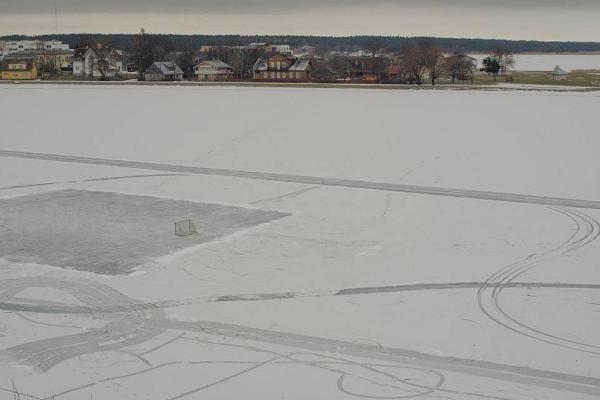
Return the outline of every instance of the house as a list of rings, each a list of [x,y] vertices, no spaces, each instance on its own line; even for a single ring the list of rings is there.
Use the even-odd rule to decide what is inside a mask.
[[[335,70],[339,72],[343,81],[349,83],[378,83],[385,74],[385,68],[389,62],[389,59],[384,57],[360,56],[337,55],[329,58],[326,63]]]
[[[22,60],[10,60],[3,62],[1,70],[1,80],[33,80],[38,78],[38,73],[36,64],[34,59],[24,59]]]
[[[293,52],[292,52],[295,57],[302,58],[316,58],[317,48],[314,46],[305,45],[297,48],[293,49]]]
[[[22,52],[43,50],[48,51],[69,51],[69,45],[57,40],[49,40],[45,41],[39,40],[19,40],[15,41],[0,41],[0,60],[6,55]]]
[[[273,45],[268,45],[265,50],[269,53],[288,54],[292,54],[292,51],[290,45],[284,44],[277,44]]]
[[[311,73],[311,77],[313,82],[328,83],[336,82],[339,77],[339,73],[333,69],[329,67],[325,66],[321,66],[314,69]]]
[[[54,50],[30,50],[12,53],[4,57],[4,60],[15,60],[30,59],[34,60],[40,73],[51,73],[70,72],[72,67],[73,51],[71,50],[64,50],[56,49]]]
[[[309,80],[310,76],[311,64],[310,60],[306,59],[298,59],[290,66],[288,74],[289,79],[297,81],[303,81],[305,82]]]
[[[262,42],[254,42],[247,46],[243,46],[251,49],[255,49],[265,51],[266,53],[277,54],[287,54],[291,55],[292,51],[291,46],[287,44],[270,44]]]
[[[146,81],[178,81],[182,80],[183,76],[183,72],[172,60],[167,62],[155,62],[149,67],[148,67],[144,73],[144,77]]]
[[[193,67],[194,73],[199,81],[207,81],[211,82],[218,81],[224,81],[230,79],[233,74],[233,71],[231,66],[219,60],[208,60],[199,63]]]
[[[254,79],[262,81],[278,81],[305,82],[309,80],[310,74],[311,64],[310,60],[302,59],[297,59],[288,54],[276,54],[266,58],[259,58],[254,65],[253,70]]]
[[[568,78],[569,73],[562,69],[560,66],[556,65],[555,69],[551,72],[552,78],[552,80],[556,81],[565,80]]]
[[[114,49],[98,45],[96,49],[88,48],[82,48],[76,49],[73,57],[72,68],[73,76],[94,78],[107,79],[114,79],[126,73],[127,67],[125,61],[125,55],[119,50]]]

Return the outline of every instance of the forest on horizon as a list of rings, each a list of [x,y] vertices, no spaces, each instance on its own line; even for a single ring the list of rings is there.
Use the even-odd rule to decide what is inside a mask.
[[[425,41],[439,45],[451,51],[476,52],[490,52],[498,48],[507,48],[517,53],[524,52],[585,52],[600,51],[600,42],[571,42],[514,40],[467,38],[408,37],[396,36],[318,36],[283,35],[252,35],[152,34],[171,44],[174,50],[191,50],[203,45],[247,45],[253,42],[263,42],[273,44],[288,44],[294,47],[298,47],[306,45],[328,50],[340,50],[347,51],[362,48],[376,41],[388,50],[396,51],[408,46]],[[0,40],[55,39],[67,43],[73,48],[90,43],[99,42],[116,48],[131,49],[135,38],[140,34],[86,34],[53,34],[29,36],[25,35],[9,35],[0,37]]]

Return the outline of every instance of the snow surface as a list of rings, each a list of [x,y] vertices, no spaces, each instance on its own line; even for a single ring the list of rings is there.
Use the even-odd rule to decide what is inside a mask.
[[[22,203],[12,221],[41,193],[70,190],[126,194],[238,207],[287,216],[186,248],[174,246],[170,253],[136,266],[133,274],[114,276],[0,258],[0,399],[13,399],[12,380],[19,391],[41,398],[198,399],[348,399],[352,398],[495,399],[591,399],[600,397],[600,274],[597,267],[600,227],[597,116],[600,96],[590,93],[400,91],[324,89],[40,86],[0,86],[0,110],[4,128],[0,135],[0,198]],[[584,209],[566,206],[547,196],[584,200]],[[422,187],[453,188],[448,196],[423,194]],[[489,201],[460,190],[483,190]],[[321,178],[301,184],[295,175]],[[0,222],[9,220],[2,206],[0,201]],[[201,167],[228,169],[224,175]],[[69,156],[58,162],[54,153]],[[71,200],[67,207],[84,207]],[[36,119],[26,112],[35,108]],[[22,234],[12,225],[12,235]]]

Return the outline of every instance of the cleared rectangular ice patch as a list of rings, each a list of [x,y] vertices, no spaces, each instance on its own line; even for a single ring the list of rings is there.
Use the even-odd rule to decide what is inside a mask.
[[[115,275],[128,273],[136,266],[184,248],[213,240],[246,228],[290,215],[286,213],[204,203],[125,194],[89,191],[65,190],[0,200],[0,256],[10,261],[37,263],[103,274]],[[198,233],[180,238],[174,234],[174,222],[190,218],[197,225]]]

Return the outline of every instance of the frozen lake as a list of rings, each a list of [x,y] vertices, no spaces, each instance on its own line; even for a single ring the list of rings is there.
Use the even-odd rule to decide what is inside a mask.
[[[594,399],[600,397],[600,308],[600,240],[600,169],[596,111],[600,106],[599,93],[582,93],[260,88],[0,85],[0,107],[3,124],[0,146],[0,400],[12,399],[12,381],[19,391],[43,399],[117,398],[122,399],[384,399]],[[182,238],[173,236],[173,221],[193,217],[199,234]],[[105,266],[117,265],[117,276]]]
[[[600,54],[515,54],[515,70],[522,71],[552,71],[557,64],[567,71],[580,70],[600,70]],[[487,56],[480,54],[469,54],[478,60],[479,64]]]

